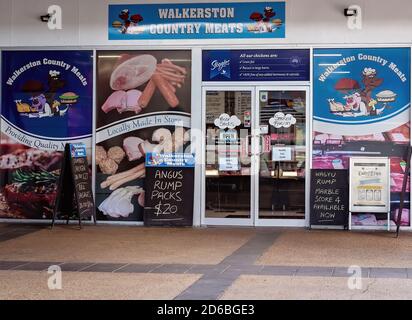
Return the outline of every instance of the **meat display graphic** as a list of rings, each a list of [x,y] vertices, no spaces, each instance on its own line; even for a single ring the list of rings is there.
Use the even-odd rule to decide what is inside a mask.
[[[191,52],[183,51],[98,51],[97,70],[98,74],[96,127],[98,132],[113,132],[114,134],[101,139],[97,138],[96,155],[96,194],[97,218],[101,220],[124,221],[138,221],[143,219],[144,201],[143,188],[146,174],[145,163],[146,154],[153,152],[166,153],[183,152],[190,144],[189,128],[191,107],[191,76],[190,72],[191,62]],[[173,120],[189,119],[183,127],[175,126]],[[124,11],[122,17],[132,23],[133,15]],[[127,30],[133,30],[131,24]]]
[[[187,73],[186,69],[173,63],[171,60],[165,58],[158,64],[156,58],[147,54],[134,56],[128,55],[122,55],[110,77],[110,86],[114,91],[107,99],[100,109],[106,113],[115,109],[120,113],[128,111],[132,111],[138,114],[148,105],[157,88],[170,107],[176,108],[180,102],[176,94],[176,88],[181,88],[184,84]],[[143,93],[136,88],[146,83]]]
[[[157,61],[152,55],[140,55],[133,57],[127,55],[123,55],[120,59],[120,61],[124,61],[118,65],[113,72],[110,79],[110,85],[113,90],[128,90],[136,88],[145,83],[151,78],[156,69]]]
[[[18,149],[10,153],[0,156],[0,172],[2,177],[9,177],[0,196],[0,208],[7,209],[2,213],[5,217],[12,218],[26,218],[30,219],[47,218],[51,218],[52,210],[57,194],[57,183],[59,175],[62,156],[61,152],[50,152],[20,146]]]

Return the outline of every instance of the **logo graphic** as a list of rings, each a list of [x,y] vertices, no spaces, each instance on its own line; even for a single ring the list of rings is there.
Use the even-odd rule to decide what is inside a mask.
[[[118,15],[118,18],[122,21],[116,20],[115,19],[112,23],[112,27],[116,29],[119,33],[124,34],[139,34],[144,32],[146,27],[138,25],[143,21],[143,17],[138,13],[131,14],[129,9],[125,9],[121,10]]]
[[[49,277],[47,282],[49,290],[62,290],[62,271],[60,266],[56,265],[51,265],[48,269],[48,274],[50,274],[50,277]]]
[[[52,5],[48,7],[48,11],[47,11],[50,16],[50,18],[47,24],[49,29],[52,30],[61,30],[62,28],[62,8],[58,5]]]
[[[210,78],[212,79],[220,75],[229,79],[230,79],[231,75],[230,70],[230,61],[229,59],[219,60],[216,59],[211,62],[210,69]]]
[[[357,13],[353,15],[348,17],[347,22],[347,27],[351,30],[353,30],[358,29],[358,30],[362,29],[362,10],[360,6],[356,5],[350,5],[348,8],[348,10],[350,10],[354,12],[356,12]]]
[[[58,116],[60,117],[65,115],[70,107],[78,102],[79,95],[73,92],[64,92],[62,91],[67,84],[66,80],[62,79],[60,72],[55,70],[49,70],[47,83],[43,83],[42,81],[30,79],[24,82],[22,87],[23,99],[20,98],[14,101],[18,115],[33,118],[38,118]],[[23,102],[21,101],[28,96],[29,103]]]
[[[248,32],[257,33],[270,33],[275,31],[282,26],[283,22],[282,19],[276,17],[276,13],[272,7],[268,6],[263,9],[263,12],[259,12],[255,11],[250,14],[249,19],[254,21],[254,23],[248,24],[247,28]]]
[[[380,91],[373,97],[373,91],[381,86],[384,80],[384,79],[378,77],[376,69],[366,66],[362,72],[362,87],[357,80],[349,78],[341,78],[335,85],[335,90],[345,94],[344,98],[344,103],[338,102],[333,98],[328,99],[330,112],[338,116],[347,117],[370,116],[379,116],[384,113],[385,109],[389,109],[393,108],[389,104],[396,101],[397,94],[390,90],[384,90]]]
[[[241,122],[239,118],[236,115],[230,116],[228,114],[224,113],[220,115],[219,118],[215,119],[214,124],[221,129],[227,129],[225,128],[233,129],[241,124]]]
[[[289,114],[285,114],[281,112],[277,112],[269,121],[269,124],[276,128],[288,128],[292,125],[296,124],[296,119],[293,115]]]
[[[301,65],[302,64],[301,57],[297,56],[292,56],[289,61],[290,65],[293,67],[297,67]]]

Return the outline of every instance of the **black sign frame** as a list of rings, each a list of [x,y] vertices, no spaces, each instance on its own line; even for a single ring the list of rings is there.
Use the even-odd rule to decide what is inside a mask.
[[[310,190],[310,218],[309,229],[313,226],[341,226],[344,230],[348,230],[349,226],[349,170],[345,169],[311,169]],[[325,204],[322,200],[327,202],[325,207],[328,205],[335,209],[334,215],[328,215],[334,209],[328,210],[320,209],[323,207],[314,208],[315,205],[325,205]],[[320,218],[323,213],[329,217],[325,219]],[[322,192],[316,192],[321,189],[325,190]],[[343,205],[345,209],[341,210],[342,206]],[[315,199],[320,199],[319,201]]]
[[[152,167],[146,166],[145,191],[144,226],[171,226],[176,227],[193,226],[193,209],[194,197],[193,193],[194,185],[194,167]],[[176,190],[172,187],[167,192],[174,192],[174,199],[163,204],[159,199],[155,200],[151,196],[154,191],[156,192],[156,185],[159,184],[159,181],[165,183],[174,181],[173,177],[179,175],[183,177],[176,182],[181,182],[179,189],[181,193],[177,196],[183,200],[177,201]],[[160,171],[162,176],[170,176],[170,178],[160,179],[156,177]]]
[[[59,180],[57,196],[54,209],[51,229],[54,226],[57,215],[62,214],[67,216],[66,224],[68,224],[71,216],[74,212],[78,216],[79,228],[81,228],[81,222],[83,218],[88,218],[93,217],[94,224],[96,225],[96,215],[95,206],[89,173],[89,169],[88,162],[86,157],[79,157],[73,158],[70,149],[70,144],[66,143],[65,147]],[[84,203],[84,197],[88,203],[86,209],[79,210],[79,204]],[[80,172],[75,172],[78,167],[82,167]],[[86,193],[87,197],[81,196]],[[75,166],[80,163],[81,166]],[[83,189],[79,189],[81,185]]]

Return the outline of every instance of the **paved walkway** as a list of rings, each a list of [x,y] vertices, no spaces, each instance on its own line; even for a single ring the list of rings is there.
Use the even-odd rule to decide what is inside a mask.
[[[47,228],[30,226],[0,225],[0,299],[43,299],[98,298],[117,299],[121,290],[121,299],[255,299],[304,298],[308,299],[327,298],[333,299],[350,298],[356,299],[393,297],[412,299],[412,234],[405,233],[398,239],[387,233],[353,233],[341,231],[309,231],[301,229],[249,228],[224,228],[178,229],[114,227],[85,227],[82,231],[69,227],[58,227],[52,231]],[[47,289],[47,269],[52,265],[59,265],[63,272],[63,290],[53,291]],[[363,283],[361,290],[349,290],[348,285],[348,267],[352,265],[360,265],[362,272]],[[351,249],[352,243],[358,243],[357,247]]]

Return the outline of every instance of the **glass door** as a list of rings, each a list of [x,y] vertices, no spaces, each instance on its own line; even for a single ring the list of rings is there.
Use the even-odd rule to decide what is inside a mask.
[[[202,188],[203,204],[202,225],[306,226],[307,191],[308,187],[307,171],[309,148],[306,142],[309,132],[307,121],[310,117],[308,113],[308,87],[291,86],[287,87],[272,86],[267,88],[259,87],[204,87],[202,92],[203,96],[204,140],[204,178]]]
[[[308,90],[304,87],[273,87],[269,88],[258,88],[256,97],[257,113],[256,125],[258,129],[258,138],[260,147],[258,161],[258,171],[255,179],[257,198],[255,205],[256,216],[255,225],[292,226],[305,226],[305,216],[307,180],[306,176],[308,163],[306,161],[309,151],[306,141],[308,131],[307,125],[308,111],[307,102],[308,98],[307,94]]]
[[[204,123],[205,167],[204,193],[204,211],[202,224],[219,225],[253,225],[252,205],[254,200],[254,189],[252,185],[252,172],[254,165],[251,158],[253,141],[252,136],[252,128],[254,117],[252,105],[255,101],[254,88],[228,88],[203,88]]]

